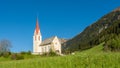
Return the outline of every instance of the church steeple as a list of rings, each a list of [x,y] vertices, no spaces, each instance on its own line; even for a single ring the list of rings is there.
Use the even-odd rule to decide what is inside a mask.
[[[42,42],[42,36],[40,30],[38,19],[38,17],[37,17],[35,30],[34,32],[33,39],[33,52],[36,53],[40,51],[38,50],[40,45]]]
[[[35,33],[36,35],[41,34],[39,25],[38,18],[37,16],[36,24]]]

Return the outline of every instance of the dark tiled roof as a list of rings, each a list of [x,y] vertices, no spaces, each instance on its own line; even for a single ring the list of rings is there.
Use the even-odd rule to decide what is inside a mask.
[[[51,44],[54,39],[56,36],[53,36],[53,37],[46,39],[43,41],[42,42],[40,45],[41,46],[48,45],[46,44]],[[61,39],[57,37],[60,43],[62,44],[68,40],[65,39]]]
[[[41,46],[44,45],[49,44],[54,40],[55,36],[44,40],[41,44]]]

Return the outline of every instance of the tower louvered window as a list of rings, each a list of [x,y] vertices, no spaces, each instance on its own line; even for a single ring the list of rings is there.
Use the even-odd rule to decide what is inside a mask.
[[[38,40],[40,40],[40,36],[39,35]]]
[[[35,37],[35,42],[36,40],[36,35]]]

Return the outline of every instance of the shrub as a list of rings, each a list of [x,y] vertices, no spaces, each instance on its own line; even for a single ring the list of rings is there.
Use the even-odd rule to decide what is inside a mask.
[[[17,60],[17,54],[12,54],[11,57],[12,60]]]
[[[21,54],[17,54],[15,53],[11,55],[11,59],[14,60],[19,60],[24,59],[24,56]]]
[[[3,55],[3,53],[0,53],[0,57],[4,56]]]
[[[49,56],[58,56],[58,54],[54,53],[56,52],[50,51],[49,54]]]
[[[58,54],[51,50],[49,51],[51,52],[45,53],[44,53],[40,56],[58,56]]]
[[[25,57],[21,54],[17,54],[17,60],[25,59],[23,58]]]
[[[28,50],[27,55],[31,55],[31,51],[29,51]]]
[[[46,53],[44,53],[40,56],[48,56],[50,54]]]
[[[115,37],[117,38],[114,38],[106,42],[104,46],[104,50],[109,51],[107,50],[114,51],[120,51],[120,38],[119,37]]]
[[[2,56],[6,58],[8,58],[11,54],[11,52],[4,52]]]
[[[24,54],[31,55],[31,51],[26,52],[22,51],[21,54],[24,55]]]
[[[27,53],[23,51],[19,54],[23,54],[23,55]]]

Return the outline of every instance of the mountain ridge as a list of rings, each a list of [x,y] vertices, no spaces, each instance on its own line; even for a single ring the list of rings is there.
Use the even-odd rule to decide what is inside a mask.
[[[97,38],[100,33],[104,30],[111,26],[112,26],[115,21],[120,20],[120,7],[116,9],[107,14],[102,17],[97,21],[84,29],[85,30],[73,38],[69,40],[65,43],[64,42],[64,46],[63,49],[72,51],[81,50],[87,49],[92,47],[95,45],[92,44],[93,42],[93,39],[94,41],[95,42],[99,42],[97,41],[96,41],[94,39]]]

